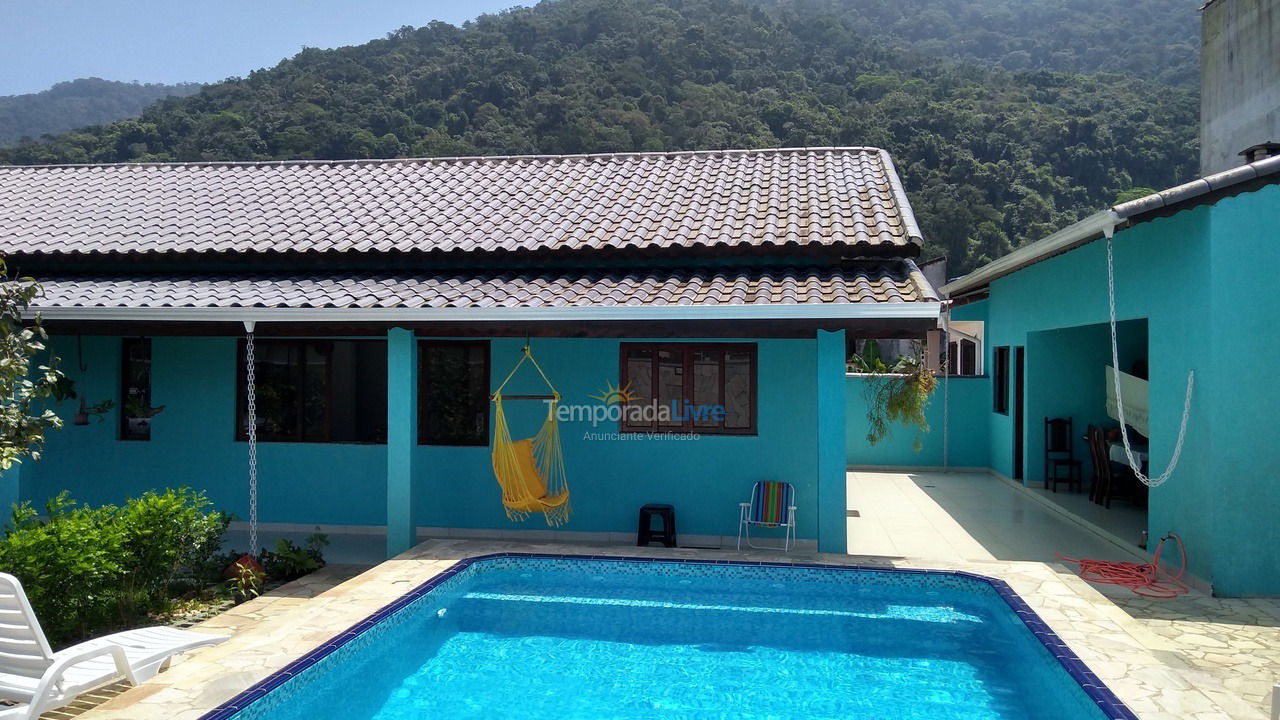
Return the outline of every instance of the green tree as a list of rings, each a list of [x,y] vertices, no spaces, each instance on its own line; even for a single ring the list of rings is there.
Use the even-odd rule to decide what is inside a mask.
[[[36,357],[46,351],[47,336],[38,318],[27,318],[27,312],[31,303],[41,292],[40,286],[31,278],[9,278],[4,262],[0,258],[0,274],[5,280],[0,286],[0,470],[7,470],[27,456],[38,461],[43,448],[45,431],[62,427],[62,421],[46,404],[50,398],[61,399],[68,391],[66,377],[57,369],[57,359],[52,357],[43,364],[32,367]]]

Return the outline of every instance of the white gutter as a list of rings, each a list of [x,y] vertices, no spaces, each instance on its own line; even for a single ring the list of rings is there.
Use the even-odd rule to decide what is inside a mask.
[[[533,321],[736,320],[786,320],[937,319],[941,312],[941,302],[904,302],[894,303],[699,305],[521,308],[354,308],[154,307],[137,308],[119,307],[32,307],[27,315],[40,315],[44,320],[221,322],[249,323],[258,322],[510,322]]]
[[[1124,222],[1113,210],[1109,209],[1094,214],[1054,233],[1036,242],[1018,249],[962,277],[943,285],[939,291],[948,297],[954,297],[985,286],[994,280],[1042,260],[1075,248],[1101,236],[1111,236],[1116,226]]]

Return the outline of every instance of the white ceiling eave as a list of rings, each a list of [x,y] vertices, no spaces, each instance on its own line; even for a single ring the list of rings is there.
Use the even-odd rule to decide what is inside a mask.
[[[48,320],[190,322],[494,322],[536,321],[735,320],[791,320],[936,319],[940,316],[941,302],[895,302],[891,303],[835,303],[708,305],[476,308],[277,308],[249,307],[32,307],[29,313]]]

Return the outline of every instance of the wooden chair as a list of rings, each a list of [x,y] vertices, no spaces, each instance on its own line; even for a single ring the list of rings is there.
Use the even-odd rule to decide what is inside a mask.
[[[1089,498],[1093,502],[1100,503],[1105,491],[1105,486],[1109,473],[1109,459],[1106,453],[1105,435],[1102,429],[1090,423],[1087,427],[1085,438],[1090,457],[1092,469],[1092,475]]]
[[[1057,483],[1065,481],[1070,489],[1081,489],[1081,463],[1074,456],[1073,422],[1071,418],[1045,418],[1045,436],[1044,457],[1046,485],[1056,494]],[[1062,477],[1065,468],[1067,477]]]
[[[1141,485],[1128,467],[1112,462],[1110,456],[1110,449],[1104,430],[1095,427],[1093,439],[1089,442],[1096,475],[1095,486],[1090,496],[1093,501],[1109,508],[1112,498],[1122,497],[1141,503],[1137,487]]]

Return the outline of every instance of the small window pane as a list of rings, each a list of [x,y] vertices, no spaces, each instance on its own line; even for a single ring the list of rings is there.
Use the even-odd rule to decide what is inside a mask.
[[[310,344],[303,348],[303,404],[304,410],[302,415],[303,439],[309,441],[322,441],[330,438],[329,409],[329,355],[333,346],[326,344],[322,346]],[[350,361],[350,357],[343,353],[344,360]]]
[[[660,405],[671,410],[666,421],[659,420],[658,427],[680,427],[684,424],[681,418],[682,404],[684,397],[684,351],[663,348],[658,351],[658,366],[657,370],[658,390],[658,398]]]
[[[381,443],[386,442],[386,386],[387,376],[385,342],[346,342],[336,341],[331,344],[328,374],[329,400],[329,431],[332,438],[339,441]]]
[[[353,343],[356,347],[356,363],[350,370],[349,392],[355,393],[356,440],[361,442],[382,443],[387,442],[387,407],[388,369],[387,346],[384,341]],[[335,397],[343,392],[343,387],[335,380]],[[342,377],[337,372],[334,377]]]
[[[694,416],[693,423],[695,427],[721,427],[723,420],[719,413],[713,412],[711,408],[718,408],[722,405],[721,392],[721,359],[724,354],[717,350],[699,350],[694,352],[693,357]]]
[[[744,430],[753,427],[751,408],[752,385],[753,371],[752,354],[744,350],[732,350],[725,353],[724,369],[725,381],[724,401],[725,409],[725,421],[724,425],[727,429]]]
[[[647,347],[631,347],[623,349],[624,365],[623,369],[624,375],[620,382],[633,400],[625,408],[646,408],[654,402],[654,386],[653,379],[655,351]],[[654,422],[625,415],[621,425],[623,430],[640,431],[655,429]]]
[[[127,440],[149,440],[151,436],[151,424],[154,411],[151,402],[151,341],[147,338],[128,338],[123,341],[122,363],[123,377],[122,387],[121,438]]]
[[[271,343],[259,342],[255,348],[256,394],[256,416],[257,436],[259,440],[272,441],[298,440],[300,411],[297,369],[299,365],[300,347],[293,343]]]
[[[386,343],[381,341],[259,340],[255,344],[255,409],[258,440],[268,442],[386,442]],[[242,440],[247,438],[245,346],[241,341],[238,350],[238,360],[241,370],[238,404],[237,437]]]
[[[1009,347],[1001,346],[994,349],[993,365],[994,365],[992,376],[994,397],[993,402],[993,409],[995,413],[1008,414],[1009,382]]]
[[[424,444],[449,445],[487,445],[489,436],[489,393],[488,344],[483,342],[465,342],[431,341],[420,344],[419,363],[419,441]]]
[[[973,341],[967,340],[962,340],[960,344],[960,374],[970,376],[978,374],[976,368],[977,345]]]
[[[626,361],[626,385],[637,404],[647,404],[654,399],[653,388],[652,368],[654,353],[650,348],[633,348],[627,350]]]

